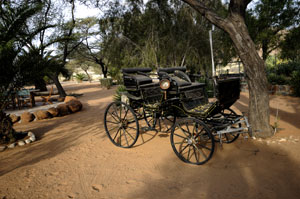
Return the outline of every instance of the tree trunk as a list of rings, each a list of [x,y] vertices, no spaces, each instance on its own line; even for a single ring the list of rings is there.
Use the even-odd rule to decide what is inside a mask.
[[[84,71],[86,74],[90,83],[91,83],[91,78],[87,70],[84,70]]]
[[[107,68],[102,60],[102,59],[103,58],[99,59],[96,58],[95,60],[101,67],[102,72],[104,76],[104,78],[108,78],[107,77],[108,68]]]
[[[16,140],[15,131],[13,128],[13,124],[9,116],[1,110],[0,113],[0,144],[3,143],[7,143],[14,142]]]
[[[45,81],[44,82],[43,78],[38,78],[40,79],[36,79],[34,83],[35,85],[35,89],[39,89],[41,91],[47,91],[47,87]]]
[[[270,125],[269,108],[269,97],[267,87],[267,81],[264,62],[257,53],[254,42],[251,39],[246,26],[243,18],[239,15],[231,15],[229,19],[231,24],[226,28],[226,30],[232,39],[236,49],[244,65],[247,80],[249,88],[249,118],[254,135],[261,137],[269,137],[273,135],[272,129]]]
[[[259,137],[268,137],[274,135],[270,125],[269,110],[269,97],[267,87],[267,78],[266,78],[264,62],[259,56],[256,50],[255,45],[250,36],[244,20],[246,7],[253,0],[230,0],[228,11],[228,17],[224,19],[218,15],[202,1],[196,0],[181,0],[187,3],[204,16],[208,20],[229,34],[233,42],[239,56],[244,65],[247,80],[249,87],[249,118],[254,134]]]
[[[52,74],[51,78],[54,82],[56,86],[59,93],[60,97],[65,97],[66,95],[66,93],[63,88],[59,81],[58,76],[57,74],[53,75]]]

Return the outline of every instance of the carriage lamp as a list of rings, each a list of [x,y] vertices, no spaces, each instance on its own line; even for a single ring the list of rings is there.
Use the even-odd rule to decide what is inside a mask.
[[[168,79],[164,79],[160,81],[160,88],[163,90],[167,90],[170,86],[170,81]]]
[[[160,87],[164,92],[164,99],[167,100],[167,91],[166,91],[170,86],[170,81],[167,79],[162,79],[160,82]]]

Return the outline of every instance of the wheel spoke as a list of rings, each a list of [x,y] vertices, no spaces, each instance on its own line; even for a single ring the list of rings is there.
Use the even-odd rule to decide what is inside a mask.
[[[182,127],[177,125],[180,129],[186,136],[187,137],[189,137],[189,135],[185,134],[190,132],[185,132],[187,131],[182,128],[180,128]]]
[[[128,127],[130,126],[126,127],[132,129],[136,131],[137,129],[133,127]]]
[[[188,138],[186,137],[184,137],[175,133],[173,134],[184,139]]]
[[[176,142],[173,144],[177,144],[188,143],[188,142],[184,140],[181,142]]]
[[[116,134],[113,139],[115,141],[116,138],[120,130],[120,128],[119,128]]]
[[[200,149],[196,146],[194,145],[193,145],[201,155],[205,157],[206,160],[208,158],[206,154]]]
[[[114,117],[113,113],[109,112],[108,112],[111,116],[116,122],[120,122],[120,118],[118,121],[115,117],[116,115]]]
[[[127,145],[128,147],[129,145],[125,131],[125,130],[126,129],[122,128],[124,135]]]
[[[119,121],[118,123],[110,121],[106,121],[106,122],[114,124],[119,124]]]
[[[197,163],[199,163],[199,159],[198,159],[197,155],[194,144],[193,146],[193,149],[194,153]]]
[[[132,138],[133,141],[134,139],[130,133],[125,129],[124,129],[127,134]]]
[[[125,119],[129,110],[130,109],[127,109],[123,118],[124,119]]]
[[[182,154],[182,153],[187,147],[188,145],[189,147],[188,143],[183,149],[178,152],[181,154]]]
[[[198,138],[201,134],[202,132],[206,132],[204,128],[202,128],[200,132],[196,134],[196,135],[194,139]]]
[[[210,151],[212,150],[212,149],[204,145],[200,144],[198,145],[201,146],[201,147],[206,149]]]
[[[190,150],[191,152],[190,147],[189,145],[188,157],[187,155],[187,160],[190,161]]]
[[[113,127],[107,130],[109,130],[109,131],[113,130],[117,128],[119,128],[119,126],[115,126]]]
[[[191,135],[188,125],[187,121],[185,124],[187,128],[187,132]]]

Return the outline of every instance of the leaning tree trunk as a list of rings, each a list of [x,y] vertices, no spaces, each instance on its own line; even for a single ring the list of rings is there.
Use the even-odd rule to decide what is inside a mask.
[[[54,83],[56,86],[59,93],[60,97],[65,97],[66,95],[66,93],[63,88],[59,81],[58,76],[58,74],[55,74],[51,76],[51,78],[54,82]]]
[[[47,86],[43,78],[39,78],[34,81],[35,87],[35,89],[39,89],[41,91],[47,91]]]
[[[247,80],[249,88],[249,118],[252,128],[254,135],[261,137],[269,137],[273,135],[272,129],[270,125],[269,108],[269,97],[267,87],[267,79],[266,77],[264,61],[261,59],[249,34],[243,18],[239,15],[231,15],[229,20],[231,24],[227,28],[226,30],[232,39],[236,49],[244,65]]]

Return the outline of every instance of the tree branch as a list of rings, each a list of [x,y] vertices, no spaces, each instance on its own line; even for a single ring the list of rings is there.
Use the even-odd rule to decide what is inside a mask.
[[[223,18],[218,15],[209,7],[208,7],[202,2],[198,0],[181,0],[184,2],[188,4],[197,11],[209,21],[213,24],[222,29],[225,29],[226,24],[228,23],[226,19]]]

